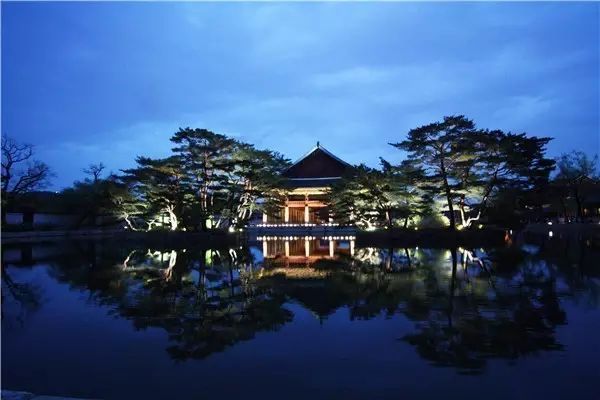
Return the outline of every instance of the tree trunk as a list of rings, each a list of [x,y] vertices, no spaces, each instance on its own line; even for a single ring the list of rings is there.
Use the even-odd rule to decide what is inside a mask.
[[[132,231],[139,231],[133,224],[129,218],[129,216],[124,216],[123,218],[124,220]]]
[[[568,220],[568,211],[567,207],[566,202],[563,196],[560,196],[560,202],[563,213],[563,215],[566,223]]]
[[[451,193],[445,170],[445,169],[442,162],[442,170],[444,187],[446,195],[447,202],[450,216],[449,215],[450,224],[449,229],[453,231],[456,229],[456,225],[453,205]]]
[[[465,218],[465,209],[464,200],[461,200],[461,202],[459,205],[460,221],[462,228],[468,227],[467,226],[467,222]]]
[[[583,222],[582,203],[581,198],[577,189],[575,189],[574,192],[574,197],[576,204],[577,212],[576,216],[576,220],[579,222]]]
[[[440,171],[443,181],[444,190],[446,195],[447,202],[450,216],[449,217],[450,224],[449,229],[455,232],[456,226],[455,216],[454,213],[454,209],[452,201],[452,197],[447,174],[445,166],[444,159],[445,155],[444,155],[443,146],[441,150],[440,167]]]
[[[385,210],[387,211],[385,213],[388,227],[391,229],[393,225],[392,220],[391,214],[389,210]]]
[[[174,212],[170,207],[167,211],[169,216],[170,229],[173,231],[177,230],[179,223],[177,217]]]

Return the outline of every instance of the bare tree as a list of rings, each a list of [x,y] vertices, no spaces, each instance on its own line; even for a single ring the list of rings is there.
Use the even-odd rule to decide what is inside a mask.
[[[46,163],[33,159],[34,151],[33,145],[19,143],[8,136],[4,135],[1,142],[2,155],[1,166],[1,183],[2,205],[2,223],[5,223],[6,207],[9,202],[14,200],[18,195],[40,189],[46,186],[52,174],[49,167]]]
[[[83,169],[83,172],[91,176],[94,183],[96,183],[100,178],[102,174],[102,173],[106,167],[101,161],[100,163],[96,164],[90,164],[87,168]]]
[[[575,200],[577,221],[583,221],[583,206],[586,195],[590,195],[590,188],[593,187],[593,182],[597,182],[600,177],[598,174],[598,154],[591,157],[587,154],[581,151],[573,151],[569,153],[563,153],[557,160],[557,174],[554,180],[557,185],[563,188],[563,193],[567,194]],[[564,205],[566,199],[562,198],[562,202]]]

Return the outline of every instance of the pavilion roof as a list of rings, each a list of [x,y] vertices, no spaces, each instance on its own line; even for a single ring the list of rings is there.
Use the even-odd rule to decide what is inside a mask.
[[[288,178],[299,185],[303,183],[319,186],[324,183],[327,185],[331,183],[325,181],[340,178],[352,166],[323,148],[317,141],[317,145],[305,155],[298,160],[283,172],[283,176]]]

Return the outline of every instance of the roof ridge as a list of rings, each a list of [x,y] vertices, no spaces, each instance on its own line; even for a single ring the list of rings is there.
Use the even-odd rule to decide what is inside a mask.
[[[326,154],[338,161],[348,166],[352,166],[350,164],[336,156],[328,150],[321,146],[319,141],[318,141],[316,146],[315,146],[308,152],[294,162],[294,163],[284,170],[284,172],[290,169],[294,166],[298,164],[309,156],[316,151],[319,150],[323,151]]]
[[[349,163],[343,160],[336,156],[328,150],[323,147],[319,145],[317,147],[330,156],[346,165],[351,166]]]

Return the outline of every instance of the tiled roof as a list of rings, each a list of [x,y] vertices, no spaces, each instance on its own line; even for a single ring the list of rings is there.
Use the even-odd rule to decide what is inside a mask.
[[[351,166],[322,147],[317,142],[317,146],[286,170],[282,175],[291,179],[306,179],[308,183],[308,178],[314,179],[317,178],[340,178]]]

